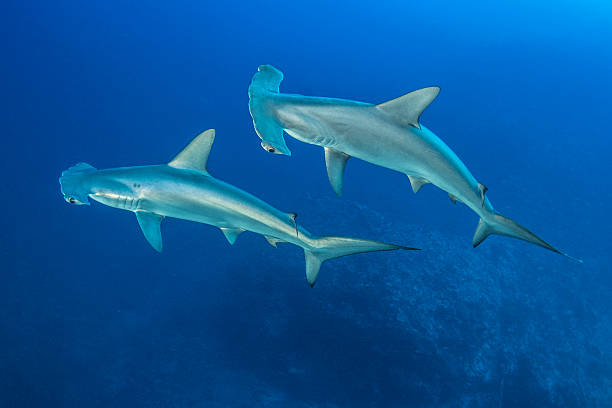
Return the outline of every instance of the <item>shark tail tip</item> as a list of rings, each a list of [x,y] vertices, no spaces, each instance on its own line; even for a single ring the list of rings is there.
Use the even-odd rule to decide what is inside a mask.
[[[560,254],[580,264],[584,264],[584,261],[582,259],[574,257],[566,253],[559,251]]]
[[[423,249],[421,248],[412,247],[402,246],[398,246],[398,249],[409,250],[413,250],[420,251]]]

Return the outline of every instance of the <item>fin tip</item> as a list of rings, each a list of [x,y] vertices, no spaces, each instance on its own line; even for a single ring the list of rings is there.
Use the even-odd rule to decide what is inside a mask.
[[[423,249],[419,248],[403,246],[397,246],[396,250],[397,249],[408,250],[415,250],[420,251]]]
[[[584,261],[582,259],[574,257],[563,252],[559,251],[560,254],[578,263],[583,264],[584,264]]]

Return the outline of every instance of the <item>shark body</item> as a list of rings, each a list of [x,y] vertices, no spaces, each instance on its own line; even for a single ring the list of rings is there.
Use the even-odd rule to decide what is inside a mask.
[[[473,238],[473,247],[477,246],[491,234],[506,235],[535,244],[560,254],[566,255],[514,221],[496,212],[485,194],[488,188],[478,182],[458,156],[435,134],[419,123],[420,115],[439,93],[439,87],[423,88],[379,105],[341,99],[279,93],[279,86],[283,78],[282,72],[269,65],[262,65],[253,77],[249,90],[249,108],[257,134],[262,140],[261,145],[266,151],[278,154],[291,155],[283,137],[283,131],[299,141],[323,147],[329,181],[337,195],[341,196],[345,165],[349,158],[353,157],[406,174],[415,193],[424,185],[430,183],[449,193],[451,201],[464,203],[481,218]]]
[[[89,204],[89,198],[108,206],[134,212],[145,237],[155,250],[162,252],[161,222],[166,217],[178,218],[219,227],[232,245],[241,232],[250,231],[263,235],[274,248],[278,242],[288,242],[304,248],[308,283],[313,286],[317,278],[321,264],[328,259],[356,253],[401,249],[417,249],[375,241],[341,237],[315,237],[296,223],[296,214],[283,212],[245,191],[211,176],[206,169],[206,163],[215,135],[214,130],[208,130],[197,137],[168,164],[99,170],[85,163],[80,163],[63,172],[59,180],[65,200],[72,204]]]

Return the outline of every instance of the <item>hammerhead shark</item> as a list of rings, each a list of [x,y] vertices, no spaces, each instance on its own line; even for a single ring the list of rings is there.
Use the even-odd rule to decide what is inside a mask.
[[[285,142],[283,131],[299,141],[323,147],[329,181],[336,194],[341,197],[345,166],[349,158],[353,157],[406,174],[415,194],[424,185],[430,183],[447,192],[452,202],[461,201],[481,217],[473,239],[473,247],[478,247],[491,233],[517,238],[569,257],[511,219],[496,212],[485,194],[489,189],[477,181],[457,155],[435,134],[418,122],[422,113],[438,95],[441,88],[434,86],[414,91],[397,98],[377,105],[350,100],[279,93],[279,86],[283,79],[283,73],[271,65],[261,65],[253,77],[249,89],[249,107],[255,130],[261,140],[261,146],[268,152],[290,156],[291,152]]]
[[[282,212],[247,192],[211,176],[205,167],[215,136],[214,128],[200,134],[168,164],[118,168],[99,170],[86,163],[79,163],[63,172],[59,180],[62,194],[68,203],[78,205],[89,205],[89,198],[108,206],[134,212],[145,238],[156,251],[162,252],[161,222],[167,216],[212,225],[220,228],[230,244],[234,244],[239,234],[245,231],[251,231],[263,235],[274,248],[278,242],[288,242],[304,248],[307,280],[314,287],[322,263],[329,259],[357,253],[403,249],[408,250],[419,249],[375,241],[334,236],[316,237],[295,222],[297,214]]]

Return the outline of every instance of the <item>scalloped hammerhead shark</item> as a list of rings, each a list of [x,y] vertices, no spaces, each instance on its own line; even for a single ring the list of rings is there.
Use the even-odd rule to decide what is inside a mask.
[[[238,235],[245,231],[251,231],[263,235],[274,248],[278,242],[288,242],[304,248],[307,280],[314,287],[322,263],[330,259],[358,253],[401,249],[410,250],[419,249],[375,241],[333,236],[315,237],[295,222],[297,214],[282,212],[249,193],[211,176],[205,168],[216,131],[210,129],[200,134],[168,164],[99,170],[86,163],[79,163],[63,172],[59,180],[62,194],[67,202],[76,205],[89,205],[89,198],[108,206],[134,212],[145,238],[156,251],[162,252],[161,222],[167,216],[212,225],[220,228],[230,244],[234,244]]]
[[[453,203],[462,202],[475,212],[480,218],[473,240],[473,247],[478,247],[491,233],[517,238],[569,257],[511,219],[496,212],[486,196],[487,187],[477,181],[457,155],[435,134],[419,123],[420,115],[438,95],[440,88],[433,86],[414,91],[395,99],[377,105],[349,100],[279,93],[279,86],[283,79],[283,73],[270,65],[261,65],[253,77],[249,89],[249,108],[256,132],[261,140],[261,145],[266,151],[277,154],[292,155],[284,140],[283,131],[299,141],[323,147],[329,181],[336,194],[341,197],[345,166],[349,158],[353,157],[406,174],[415,193],[424,185],[430,183],[447,192]]]

